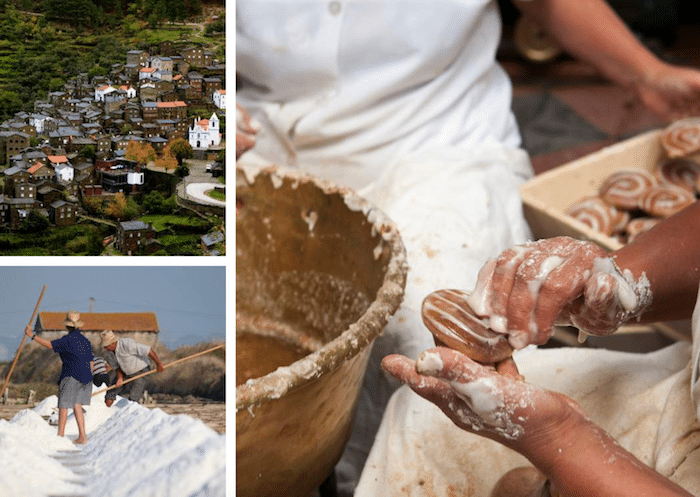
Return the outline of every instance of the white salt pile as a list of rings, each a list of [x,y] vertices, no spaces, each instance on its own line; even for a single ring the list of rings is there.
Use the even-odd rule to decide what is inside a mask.
[[[150,409],[119,397],[111,408],[106,408],[103,392],[93,398],[85,413],[88,443],[79,447],[71,442],[77,438],[77,426],[71,410],[68,418],[65,438],[58,437],[56,428],[43,418],[56,412],[57,396],[50,396],[34,408],[21,411],[9,422],[0,419],[0,494],[4,497],[78,497],[82,496],[179,497],[222,497],[226,495],[225,475],[226,457],[225,438],[198,420],[184,415],[169,415],[158,409]]]

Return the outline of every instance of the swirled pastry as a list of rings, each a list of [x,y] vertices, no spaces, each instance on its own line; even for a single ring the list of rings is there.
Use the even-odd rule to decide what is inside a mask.
[[[670,159],[657,163],[654,169],[654,175],[659,182],[671,184],[682,187],[691,191],[695,191],[700,177],[700,164],[685,158]]]
[[[660,222],[662,218],[642,217],[641,217],[630,220],[625,230],[628,237],[627,241],[629,242],[633,240],[640,234],[647,231]]]
[[[601,186],[599,192],[601,198],[610,204],[618,208],[626,210],[634,210],[640,207],[640,203],[642,199],[651,187],[657,184],[655,178],[648,172],[642,169],[621,169],[608,176]]]
[[[664,130],[661,136],[661,143],[669,158],[683,157],[694,153],[700,151],[700,118],[695,117],[680,120],[673,123]]]
[[[693,203],[696,199],[693,193],[683,188],[673,185],[667,184],[665,185],[658,185],[651,188],[644,197],[642,201],[641,208],[646,212],[655,217],[667,218]]]
[[[475,361],[490,363],[498,362],[510,356],[513,350],[509,344],[506,335],[498,333],[488,328],[486,320],[478,318],[467,301],[470,294],[459,290],[444,289],[436,291],[430,294],[422,301],[422,318],[425,325],[438,342],[463,353]]]
[[[566,214],[584,224],[594,230],[608,236],[623,230],[629,219],[629,213],[617,209],[598,196],[590,196],[582,199],[567,209]]]

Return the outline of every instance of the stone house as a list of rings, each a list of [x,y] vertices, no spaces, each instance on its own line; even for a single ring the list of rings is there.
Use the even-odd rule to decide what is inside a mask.
[[[189,72],[186,77],[189,87],[186,93],[188,97],[193,100],[199,100],[202,98],[203,82],[203,76],[199,73],[193,72]]]
[[[41,205],[49,205],[58,200],[62,200],[62,192],[49,184],[41,185],[37,190],[37,200],[43,204]]]
[[[71,203],[61,200],[57,200],[48,205],[50,206],[48,210],[49,214],[49,220],[57,226],[66,226],[75,224],[76,220],[76,207]]]
[[[183,101],[174,101],[170,102],[157,102],[157,115],[156,119],[166,119],[170,120],[183,119],[187,119],[187,104]]]
[[[185,49],[181,51],[181,55],[190,66],[201,67],[205,67],[211,63],[211,59],[207,52],[201,47],[192,46]]]
[[[53,178],[55,173],[54,170],[41,162],[37,161],[34,165],[30,166],[27,170],[33,183],[37,183],[43,181]]]
[[[215,231],[201,236],[201,247],[204,255],[211,256],[217,256],[222,253],[217,249],[218,245],[224,242],[224,234],[219,231]]]
[[[26,133],[14,131],[5,131],[0,133],[0,148],[4,149],[5,164],[10,162],[10,158],[19,153],[23,150],[29,147],[29,142],[30,136]]]
[[[82,334],[89,339],[96,352],[102,350],[100,333],[105,330],[112,330],[119,338],[124,337],[132,338],[137,341],[152,347],[157,343],[160,330],[156,314],[152,312],[114,313],[101,313],[87,312],[80,315],[84,325],[81,330]],[[56,312],[40,311],[33,329],[40,336],[48,340],[53,340],[63,336],[68,332],[63,324],[67,312]]]
[[[32,183],[16,183],[14,188],[13,197],[17,199],[36,199],[36,185]]]
[[[150,240],[155,240],[155,231],[150,223],[147,224],[142,221],[124,221],[117,224],[117,232],[115,238],[115,247],[122,253],[128,255],[135,255],[147,249]]]
[[[206,77],[202,79],[203,86],[202,87],[202,92],[205,97],[213,100],[213,96],[214,92],[222,88],[222,79],[215,77]]]
[[[10,229],[17,229],[20,227],[21,223],[28,215],[30,211],[36,207],[36,200],[32,198],[9,198],[5,197],[4,201],[8,206],[6,224]]]
[[[127,52],[126,57],[127,64],[130,64],[144,66],[147,64],[149,56],[148,52],[141,50],[131,50]]]
[[[15,189],[15,185],[23,184],[29,182],[30,175],[27,170],[17,166],[12,166],[4,171],[5,180],[4,185],[4,193],[9,196],[14,195]]]
[[[154,101],[152,102],[142,102],[142,117],[144,121],[149,122],[155,121],[158,117],[159,112],[157,104],[158,103]]]
[[[99,135],[96,139],[96,151],[98,155],[106,153],[111,150],[111,136],[107,135]]]

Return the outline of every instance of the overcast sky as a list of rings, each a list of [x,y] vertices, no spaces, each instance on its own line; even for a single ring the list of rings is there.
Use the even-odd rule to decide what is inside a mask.
[[[225,338],[226,321],[225,266],[74,266],[59,265],[55,266],[0,266],[0,361],[12,360],[19,345],[24,329],[31,317],[44,284],[46,288],[39,311],[65,312],[74,309],[84,314],[90,311],[90,297],[94,299],[93,312],[155,312],[161,329],[158,339],[170,349],[186,344],[193,344],[208,340]]]

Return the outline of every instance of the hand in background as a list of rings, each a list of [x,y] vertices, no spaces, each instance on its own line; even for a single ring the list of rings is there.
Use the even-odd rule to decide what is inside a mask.
[[[693,116],[700,116],[700,73],[697,69],[664,64],[657,71],[650,75],[636,87],[637,95],[646,106],[661,118],[670,121]]]
[[[236,160],[238,160],[243,154],[254,146],[256,142],[255,136],[259,130],[258,128],[253,125],[251,118],[247,110],[237,103],[236,106]]]

